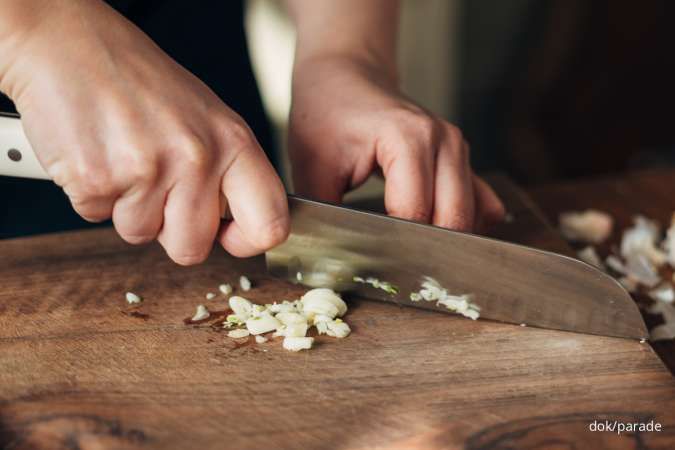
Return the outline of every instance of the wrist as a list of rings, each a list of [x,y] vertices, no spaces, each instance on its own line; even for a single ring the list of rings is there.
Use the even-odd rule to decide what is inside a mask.
[[[373,53],[337,52],[325,52],[297,57],[293,71],[293,83],[294,87],[303,85],[307,76],[318,76],[319,80],[342,76],[346,74],[352,76],[358,76],[394,90],[398,90],[399,85],[398,72],[393,58],[385,58]]]

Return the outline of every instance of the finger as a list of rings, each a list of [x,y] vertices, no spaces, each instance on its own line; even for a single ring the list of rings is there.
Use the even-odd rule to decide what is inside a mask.
[[[259,247],[249,242],[249,239],[236,221],[222,221],[218,234],[217,239],[228,253],[236,257],[244,258],[254,256],[262,253]]]
[[[222,179],[222,191],[227,199],[234,222],[223,227],[219,235],[219,241],[227,251],[236,256],[244,257],[261,253],[283,242],[288,236],[290,223],[287,200],[283,184],[260,148],[256,147],[241,151],[232,162]]]
[[[199,263],[205,260],[210,252],[219,226],[219,189],[217,181],[206,182],[198,176],[193,177],[185,177],[169,190],[166,200],[163,217],[163,226],[157,238],[173,261],[183,265],[190,265]]]
[[[389,161],[386,156],[378,161],[383,170],[385,178],[385,207],[388,214],[395,217],[421,222],[428,223],[432,214],[434,185],[433,184],[433,159],[432,152],[426,151],[413,143],[407,151],[392,152],[393,158]]]
[[[74,210],[84,219],[90,222],[97,223],[109,219],[112,215],[113,208],[117,195],[113,189],[104,188],[97,186],[91,180],[80,180],[68,184],[63,187],[63,191],[68,197]]]
[[[442,140],[436,161],[433,224],[442,227],[462,231],[471,231],[474,224],[474,197],[472,180],[468,157],[468,145],[458,133],[452,131]]]
[[[349,186],[349,177],[338,170],[333,169],[334,164],[322,164],[318,161],[298,161],[293,166],[293,177],[295,192],[300,195],[317,200],[338,204],[342,202],[343,195],[347,190]]]
[[[113,208],[115,200],[115,197],[87,197],[69,196],[70,201],[73,208],[83,219],[89,222],[96,223],[102,222],[112,217]]]
[[[505,215],[505,207],[492,188],[483,180],[477,176],[473,176],[473,183],[476,202],[476,211],[475,218],[477,230],[484,232],[503,220]]]
[[[166,198],[166,190],[159,188],[152,188],[148,187],[132,191],[119,198],[115,203],[112,213],[113,223],[119,235],[126,241],[132,244],[138,244],[153,241],[158,235],[163,223],[163,215]]]

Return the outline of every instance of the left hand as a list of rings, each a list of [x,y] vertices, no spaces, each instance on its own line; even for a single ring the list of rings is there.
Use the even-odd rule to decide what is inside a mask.
[[[504,218],[504,207],[492,189],[471,170],[469,159],[469,146],[457,127],[430,113],[403,96],[392,82],[367,66],[346,59],[325,58],[306,61],[295,68],[289,135],[291,161],[293,166],[295,189],[300,195],[339,204],[345,192],[359,186],[377,169],[381,169],[385,179],[385,207],[389,215],[462,231],[480,230]]]

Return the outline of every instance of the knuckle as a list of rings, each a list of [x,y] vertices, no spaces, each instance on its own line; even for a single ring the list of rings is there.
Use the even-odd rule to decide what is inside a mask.
[[[107,168],[98,165],[84,164],[81,163],[76,166],[74,172],[73,180],[70,184],[70,190],[75,198],[82,199],[97,198],[111,196],[115,190],[115,184],[112,173]]]
[[[465,142],[465,138],[460,128],[452,124],[448,123],[446,126],[447,133],[451,140],[455,143],[461,144]]]
[[[135,166],[133,170],[134,176],[136,180],[148,184],[152,184],[159,179],[159,167],[155,158],[150,156],[145,155],[138,158],[135,162]]]
[[[402,120],[403,127],[401,131],[407,135],[416,136],[417,139],[423,143],[428,144],[437,140],[439,129],[438,121],[433,117],[422,111],[417,112],[408,112]]]
[[[213,156],[209,150],[208,147],[200,138],[193,134],[184,134],[178,145],[179,146],[178,150],[181,156],[181,162],[186,169],[202,173],[203,172],[207,172],[213,165]]]
[[[236,120],[227,124],[225,128],[225,134],[228,147],[235,149],[242,149],[251,146],[255,139],[250,129],[243,120]]]

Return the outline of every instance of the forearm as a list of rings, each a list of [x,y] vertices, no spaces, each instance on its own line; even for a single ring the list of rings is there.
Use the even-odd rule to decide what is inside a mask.
[[[358,62],[371,70],[376,70],[380,76],[386,76],[391,82],[396,83],[397,77],[396,51],[399,4],[398,0],[284,0],[297,27],[297,42],[295,60],[296,68],[314,59],[332,58]]]

